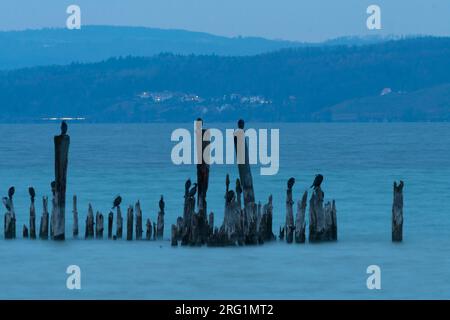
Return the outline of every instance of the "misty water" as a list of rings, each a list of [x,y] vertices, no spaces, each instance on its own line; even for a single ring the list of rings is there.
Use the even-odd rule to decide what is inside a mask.
[[[175,143],[170,141],[171,130],[182,127],[193,131],[193,124],[68,124],[71,141],[68,178],[66,220],[67,240],[63,242],[22,239],[22,224],[28,223],[29,207],[28,187],[33,184],[37,193],[37,222],[42,214],[42,195],[50,195],[50,183],[53,178],[53,135],[59,133],[59,123],[25,125],[11,124],[0,125],[0,195],[6,195],[9,187],[14,185],[18,240],[3,240],[3,217],[0,244],[0,298],[137,299],[232,299],[323,299],[450,298],[450,123],[306,124],[302,123],[280,124],[248,123],[247,127],[280,128],[280,170],[276,176],[260,176],[258,166],[253,167],[256,200],[266,203],[269,194],[274,196],[274,234],[284,222],[286,180],[295,176],[294,197],[297,202],[319,172],[326,176],[323,185],[326,199],[336,199],[338,223],[338,242],[318,244],[288,244],[278,241],[254,247],[214,248],[170,247],[170,226],[183,211],[184,182],[187,178],[196,179],[195,165],[175,166],[170,159],[171,150]],[[88,203],[107,216],[116,195],[122,194],[122,208],[141,200],[144,218],[156,219],[159,197],[163,193],[166,201],[165,241],[125,241],[72,239],[71,196],[77,194],[81,236],[84,232]],[[208,208],[216,214],[216,226],[223,219],[225,177],[228,172],[233,181],[238,175],[236,165],[212,165],[208,194]],[[392,182],[400,179],[404,180],[404,241],[400,244],[391,243]],[[66,267],[74,264],[81,267],[82,290],[66,289]],[[366,286],[366,267],[377,264],[381,269],[381,290],[368,290]],[[235,124],[211,124],[207,127],[233,128]]]

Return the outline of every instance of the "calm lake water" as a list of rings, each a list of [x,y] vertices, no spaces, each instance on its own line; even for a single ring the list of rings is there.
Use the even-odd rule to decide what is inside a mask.
[[[336,199],[338,220],[338,243],[289,245],[279,241],[261,246],[233,248],[171,248],[169,240],[170,226],[182,212],[184,183],[187,178],[196,179],[195,165],[175,166],[169,157],[174,143],[169,140],[172,130],[181,127],[193,130],[193,124],[68,124],[71,141],[68,179],[67,242],[21,240],[22,225],[28,221],[29,207],[28,186],[33,185],[37,193],[37,215],[39,220],[42,212],[42,195],[50,195],[50,182],[53,178],[53,135],[59,132],[59,123],[34,125],[0,125],[0,194],[6,195],[9,186],[16,186],[15,204],[19,239],[11,241],[0,239],[0,298],[23,299],[33,298],[104,299],[192,299],[196,298],[275,299],[323,299],[450,298],[450,128],[450,124],[299,124],[248,124],[247,127],[280,128],[280,170],[276,176],[261,176],[256,165],[253,172],[256,198],[265,204],[270,193],[274,198],[274,234],[285,219],[285,187],[288,177],[295,176],[294,196],[297,202],[319,171],[325,176],[323,187],[327,199]],[[80,234],[83,234],[88,203],[106,215],[109,211],[114,197],[120,193],[123,199],[123,208],[139,199],[142,205],[144,218],[156,219],[160,194],[164,194],[166,202],[166,218],[165,241],[149,242],[71,239],[71,196],[77,193],[80,219]],[[223,217],[225,178],[227,172],[234,181],[238,174],[236,166],[211,166],[208,206],[216,214],[216,225]],[[404,243],[391,244],[392,182],[400,179],[405,180]],[[82,290],[66,289],[66,268],[73,264],[80,266],[82,273]],[[381,268],[381,290],[368,290],[366,286],[366,267],[376,264]],[[234,124],[206,124],[210,127],[233,128]],[[3,223],[0,234],[3,239]]]

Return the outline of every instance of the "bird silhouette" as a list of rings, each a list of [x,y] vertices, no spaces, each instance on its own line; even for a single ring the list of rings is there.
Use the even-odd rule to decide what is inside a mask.
[[[61,135],[66,135],[68,130],[68,126],[66,122],[67,121],[62,121],[61,126]]]
[[[8,191],[8,195],[9,199],[13,199],[12,198],[15,192],[15,187],[13,186],[11,186]]]
[[[165,203],[163,197],[163,195],[161,195],[159,202],[159,207],[161,212],[163,212],[165,207]]]
[[[122,200],[121,196],[120,195],[116,196],[116,197],[113,202],[113,206],[112,209],[116,208],[117,207],[121,204]]]
[[[315,189],[319,188],[324,178],[323,175],[319,174],[317,174],[314,179],[313,183],[310,188],[311,188],[315,187],[313,188]]]
[[[226,202],[229,203],[234,199],[235,195],[235,194],[233,190],[229,190],[226,194]]]
[[[188,179],[185,184],[185,194],[187,195],[189,192],[189,190],[191,186],[191,181],[192,180]]]
[[[33,187],[29,187],[28,192],[29,190],[29,194],[31,198],[31,201],[34,201],[36,193],[35,195],[35,189]]]
[[[242,189],[241,184],[239,179],[236,179],[236,193],[238,194],[242,193]]]
[[[188,197],[194,197],[197,191],[197,183],[194,183],[192,188],[191,188],[189,192]]]
[[[6,211],[11,211],[11,208],[9,199],[7,197],[3,197],[2,200],[3,204],[4,204],[6,209],[8,210]]]
[[[238,122],[238,128],[240,129],[244,129],[245,123],[243,119],[240,119]]]
[[[287,183],[287,187],[288,189],[292,189],[293,186],[295,182],[295,178],[291,177],[288,181]]]

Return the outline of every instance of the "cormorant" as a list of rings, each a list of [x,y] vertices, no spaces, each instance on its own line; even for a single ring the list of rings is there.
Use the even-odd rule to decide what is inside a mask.
[[[312,188],[317,189],[321,184],[324,178],[323,175],[319,174],[318,173],[315,177],[314,181],[310,188]]]
[[[240,182],[240,180],[238,179],[236,179],[236,192],[237,194],[241,194],[242,192],[242,188]]]
[[[244,127],[245,123],[243,119],[240,119],[238,122],[238,128],[240,129],[244,129]]]
[[[189,190],[191,186],[191,181],[192,180],[188,179],[185,184],[185,194],[187,195],[189,192]]]
[[[61,135],[66,135],[68,129],[68,125],[67,125],[66,121],[63,120],[61,124]]]
[[[3,197],[2,200],[2,201],[5,206],[7,210],[7,211],[11,211],[11,207],[9,201],[7,197]]]
[[[165,207],[165,203],[163,197],[163,195],[161,195],[159,202],[159,207],[161,212],[163,212]]]
[[[113,204],[112,210],[113,209],[117,207],[121,204],[122,200],[121,196],[119,195],[114,199]]]
[[[197,183],[194,183],[193,186],[189,192],[188,197],[194,197],[197,191]]]
[[[28,192],[29,190],[29,194],[31,198],[31,201],[34,201],[35,197],[35,189],[33,187],[29,187]]]
[[[235,194],[233,190],[229,190],[226,194],[226,203],[230,203],[233,199],[235,196]]]
[[[51,183],[51,190],[53,195],[55,195],[56,191],[56,183],[57,182],[53,181]]]
[[[8,195],[9,199],[13,199],[12,198],[15,192],[15,189],[13,185],[12,187],[10,187],[8,191]]]
[[[293,186],[295,182],[295,178],[291,177],[288,181],[287,183],[287,187],[288,189],[292,189]]]

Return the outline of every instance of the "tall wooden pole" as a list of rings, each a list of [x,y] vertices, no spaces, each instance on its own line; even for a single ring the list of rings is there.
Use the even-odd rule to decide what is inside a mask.
[[[55,153],[55,172],[56,194],[56,199],[55,224],[53,227],[53,240],[65,240],[65,214],[66,192],[66,185],[68,162],[68,154],[70,142],[70,138],[67,134],[67,125],[64,120],[61,125],[61,134],[54,137]]]
[[[398,185],[394,181],[393,190],[393,194],[392,217],[392,242],[401,242],[403,238],[403,190],[404,184],[402,180]]]
[[[247,143],[245,139],[244,124],[244,120],[238,120],[238,128],[235,132],[235,144],[236,156],[238,160],[238,166],[240,181],[243,190],[244,202],[244,207],[245,209],[249,203],[255,203],[255,197],[254,193],[253,182],[249,160],[249,148]],[[244,161],[239,161],[240,157]],[[245,162],[243,163],[239,163],[240,162]]]

